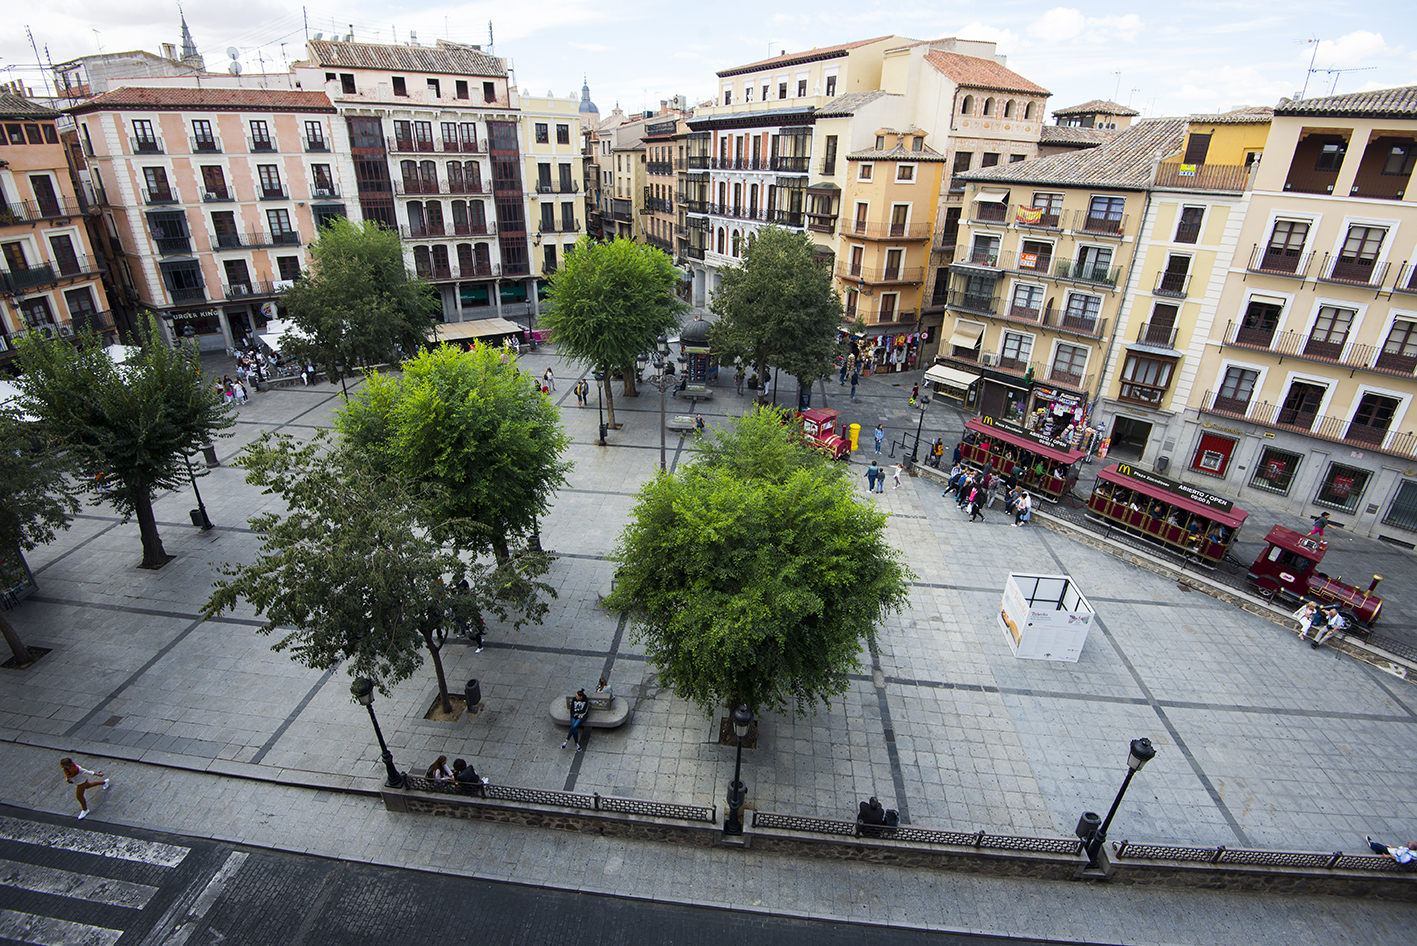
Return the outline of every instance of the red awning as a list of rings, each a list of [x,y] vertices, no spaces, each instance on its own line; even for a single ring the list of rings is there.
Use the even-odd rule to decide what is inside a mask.
[[[1229,513],[1212,508],[1188,498],[1181,494],[1168,491],[1161,487],[1146,483],[1119,473],[1117,465],[1113,464],[1100,471],[1098,475],[1099,479],[1130,489],[1157,500],[1168,503],[1188,512],[1235,530],[1240,528],[1249,513],[1234,506]]]
[[[1051,460],[1070,466],[1083,458],[1085,453],[1077,450],[1061,450],[983,423],[977,419],[968,421],[964,427],[969,430],[984,434]]]

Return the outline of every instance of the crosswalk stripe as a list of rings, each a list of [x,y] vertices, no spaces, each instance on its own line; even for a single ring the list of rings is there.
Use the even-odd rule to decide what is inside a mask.
[[[135,909],[142,909],[159,889],[153,886],[0,859],[0,886],[60,896],[113,906]]]
[[[0,839],[54,848],[170,868],[178,866],[189,852],[190,848],[155,842],[151,842],[0,816]]]
[[[123,931],[34,915],[17,911],[0,910],[0,936],[34,946],[111,946],[123,935]]]

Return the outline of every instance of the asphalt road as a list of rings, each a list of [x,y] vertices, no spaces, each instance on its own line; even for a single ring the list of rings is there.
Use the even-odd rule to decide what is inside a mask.
[[[541,888],[240,847],[202,839],[99,824],[0,805],[0,941],[49,946],[112,946],[118,942],[148,946],[214,946],[218,944],[346,945],[388,941],[617,946],[628,943],[722,946],[774,943],[810,943],[814,946],[857,946],[864,941],[891,946],[1041,946],[1045,941],[911,930],[775,916]],[[576,864],[566,864],[567,884],[575,884]]]

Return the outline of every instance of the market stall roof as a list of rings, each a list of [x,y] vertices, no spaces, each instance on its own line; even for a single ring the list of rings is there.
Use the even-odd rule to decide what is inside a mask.
[[[1040,443],[1040,442],[982,422],[976,419],[968,421],[965,425],[967,429],[990,436],[1057,462],[1071,465],[1086,456],[1081,450],[1063,450]]]
[[[934,365],[926,370],[925,375],[926,380],[953,388],[968,388],[981,378],[976,374],[944,365]]]
[[[1233,506],[1229,511],[1223,511],[1157,485],[1120,473],[1117,464],[1112,464],[1098,473],[1100,479],[1134,490],[1152,498],[1169,503],[1188,512],[1219,523],[1232,529],[1239,529],[1248,516],[1248,512]]]
[[[523,327],[505,319],[494,317],[461,322],[444,323],[437,326],[436,335],[439,341],[458,341],[473,338],[479,338],[512,334],[523,332]]]

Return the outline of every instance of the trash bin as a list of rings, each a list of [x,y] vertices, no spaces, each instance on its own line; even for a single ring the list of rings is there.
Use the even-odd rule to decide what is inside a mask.
[[[479,680],[474,678],[468,680],[465,686],[465,695],[466,705],[470,708],[480,703],[481,698]]]
[[[1100,827],[1101,820],[1098,814],[1094,812],[1084,812],[1080,818],[1075,833],[1084,843],[1091,841]]]
[[[204,455],[205,461],[208,468],[215,468],[221,465],[219,459],[217,458],[214,444],[208,443],[199,446]]]
[[[849,434],[850,447],[852,451],[856,451],[858,447],[861,425],[857,423],[853,423],[848,426]]]
[[[192,524],[200,528],[204,525],[201,509],[190,509],[189,514]]]

